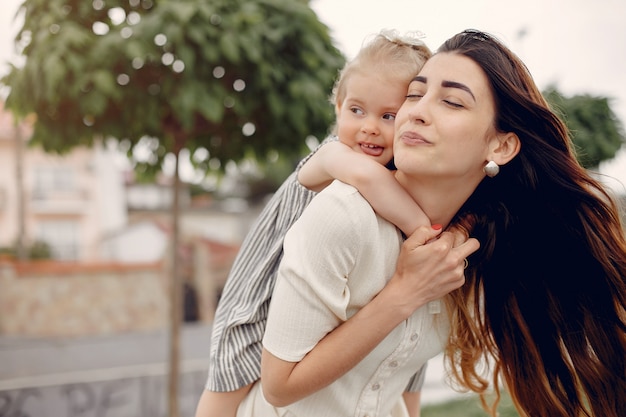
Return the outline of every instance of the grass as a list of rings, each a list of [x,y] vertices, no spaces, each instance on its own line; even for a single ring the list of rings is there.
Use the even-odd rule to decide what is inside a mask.
[[[472,397],[465,399],[455,400],[439,404],[424,406],[421,411],[421,417],[488,417],[489,415],[482,407],[478,397]],[[498,409],[499,417],[520,417],[515,409],[509,396],[503,392]]]

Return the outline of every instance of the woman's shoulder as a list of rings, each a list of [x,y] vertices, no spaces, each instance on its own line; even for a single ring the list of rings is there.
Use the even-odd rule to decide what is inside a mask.
[[[349,229],[355,230],[359,229],[358,225],[364,226],[366,223],[376,222],[376,214],[365,198],[359,192],[355,187],[337,180],[335,180],[327,187],[316,195],[312,200],[301,216],[317,223],[322,223],[327,227],[335,227],[342,230]]]
[[[319,193],[322,197],[342,205],[348,204],[361,206],[371,208],[366,199],[359,193],[358,189],[351,185],[335,179],[331,184]]]

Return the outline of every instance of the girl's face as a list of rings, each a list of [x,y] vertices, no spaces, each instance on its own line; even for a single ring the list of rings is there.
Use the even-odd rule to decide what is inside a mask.
[[[494,125],[495,109],[493,96],[485,74],[473,60],[464,56],[452,53],[439,53],[429,59],[417,77],[410,83],[407,96],[396,117],[396,134],[394,146],[395,162],[398,170],[408,175],[418,174],[422,178],[435,177],[440,178],[470,180],[475,184],[484,177],[482,169],[489,157],[490,144],[496,139],[497,135]]]
[[[379,163],[384,164],[390,161],[393,156],[394,126],[397,111],[403,103],[406,93],[406,83],[387,79],[382,75],[363,73],[354,73],[346,81],[346,96],[342,101],[337,103],[337,130],[339,140],[356,151],[372,157]]]

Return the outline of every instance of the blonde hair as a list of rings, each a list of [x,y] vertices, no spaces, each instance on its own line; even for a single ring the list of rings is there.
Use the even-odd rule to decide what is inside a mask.
[[[426,61],[432,54],[431,50],[427,47],[421,39],[423,35],[418,32],[411,32],[401,35],[392,30],[384,30],[374,36],[369,42],[365,42],[356,57],[347,63],[341,71],[332,92],[331,103],[335,106],[344,100],[347,94],[346,89],[347,80],[355,73],[370,72],[374,71],[385,77],[389,77],[406,83],[407,87],[410,82],[418,73]]]

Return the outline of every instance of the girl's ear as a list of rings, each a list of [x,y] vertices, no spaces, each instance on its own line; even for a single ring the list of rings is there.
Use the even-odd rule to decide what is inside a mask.
[[[504,134],[498,134],[492,143],[493,143],[493,147],[490,151],[490,156],[487,160],[492,160],[499,165],[504,165],[514,158],[520,152],[521,144],[519,138],[514,132],[509,132]]]
[[[337,119],[340,113],[340,111],[342,103],[338,98],[335,105],[335,118]]]

